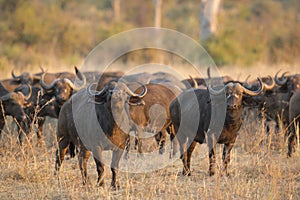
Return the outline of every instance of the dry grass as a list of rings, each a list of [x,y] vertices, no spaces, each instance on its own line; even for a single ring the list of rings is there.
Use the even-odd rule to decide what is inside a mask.
[[[108,166],[106,169],[105,188],[100,188],[96,186],[97,175],[93,158],[89,162],[89,170],[90,184],[83,187],[77,159],[65,160],[59,176],[54,175],[55,152],[57,145],[55,138],[56,120],[48,119],[44,129],[44,144],[37,146],[35,137],[32,143],[25,143],[21,148],[18,144],[15,129],[9,125],[4,131],[0,143],[0,199],[300,199],[300,154],[299,147],[291,159],[286,157],[287,145],[282,132],[276,134],[272,128],[269,135],[265,134],[260,121],[256,119],[246,119],[241,129],[238,139],[232,152],[232,159],[229,166],[231,177],[223,177],[219,172],[213,177],[208,176],[208,161],[206,145],[197,146],[192,158],[192,177],[181,176],[182,164],[179,159],[166,168],[149,173],[139,174],[126,173],[122,172],[119,175],[121,188],[117,192],[109,189],[111,174]],[[217,147],[218,165],[221,165],[221,148]],[[221,68],[224,74],[232,69]],[[267,72],[270,74],[275,73],[279,68]]]
[[[55,138],[55,120],[50,120],[44,128],[45,132],[44,144],[36,146],[35,141],[20,147],[17,142],[15,132],[12,127],[9,134],[3,134],[0,144],[0,166],[1,170],[0,179],[0,199],[300,199],[300,173],[299,169],[300,163],[299,148],[292,158],[286,158],[286,144],[282,133],[275,134],[272,129],[269,135],[265,134],[259,123],[248,120],[244,123],[232,154],[232,160],[229,167],[231,173],[231,177],[224,177],[219,173],[213,177],[209,177],[207,172],[208,166],[207,150],[206,145],[198,145],[192,157],[192,177],[185,177],[181,175],[182,165],[180,160],[175,161],[172,165],[154,172],[142,174],[119,173],[121,189],[117,191],[111,191],[109,187],[111,174],[109,168],[106,168],[105,188],[96,187],[97,174],[93,160],[89,160],[89,171],[90,183],[87,187],[82,185],[80,171],[78,166],[77,159],[70,159],[65,161],[59,176],[54,175],[54,166],[56,145]],[[218,162],[220,166],[221,147],[217,147]]]

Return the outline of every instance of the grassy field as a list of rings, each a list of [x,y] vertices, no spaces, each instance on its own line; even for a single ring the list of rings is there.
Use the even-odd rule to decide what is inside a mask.
[[[96,186],[97,175],[93,159],[89,159],[89,167],[88,172],[91,183],[86,186],[82,185],[81,175],[76,158],[65,160],[59,176],[54,175],[55,152],[57,148],[55,133],[56,119],[48,119],[44,127],[44,143],[37,146],[35,137],[31,143],[26,142],[22,147],[18,145],[16,132],[10,121],[4,130],[0,143],[0,199],[300,199],[300,152],[298,147],[292,158],[287,158],[287,144],[285,140],[283,130],[276,134],[273,127],[269,135],[265,133],[259,119],[245,119],[232,153],[232,158],[229,167],[230,177],[222,176],[220,171],[213,177],[208,176],[208,155],[206,145],[197,145],[192,157],[192,176],[186,177],[181,175],[182,167],[182,162],[177,160],[169,166],[163,169],[148,173],[139,174],[119,172],[120,190],[114,191],[110,190],[111,172],[107,166],[104,189]],[[253,70],[244,70],[241,77],[245,77],[249,73],[253,73],[253,78],[259,74],[267,74],[274,75],[278,68],[271,68],[264,67]],[[239,68],[220,68],[222,73],[231,75],[235,78],[241,74]],[[218,144],[217,153],[217,160],[218,168],[221,169],[221,148]],[[297,67],[286,69],[292,72],[297,72]]]

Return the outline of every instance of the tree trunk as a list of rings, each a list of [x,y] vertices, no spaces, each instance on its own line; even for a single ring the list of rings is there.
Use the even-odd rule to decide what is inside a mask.
[[[159,27],[159,28],[161,27],[162,17],[162,6],[163,0],[154,0],[155,8],[155,21],[154,25],[155,27]]]
[[[119,22],[121,18],[120,13],[120,8],[121,0],[110,0],[112,1],[112,5],[114,14],[114,20],[117,22]]]
[[[200,10],[200,16],[201,32],[201,36],[200,34],[201,41],[204,41],[211,36],[215,35],[217,31],[217,18],[220,6],[221,0],[203,0],[201,1]]]

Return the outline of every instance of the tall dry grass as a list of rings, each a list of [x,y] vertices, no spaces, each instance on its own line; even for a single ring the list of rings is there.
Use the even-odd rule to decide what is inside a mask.
[[[300,154],[299,147],[291,159],[286,157],[287,150],[283,130],[276,133],[272,126],[270,133],[266,134],[262,124],[256,117],[251,116],[245,120],[232,153],[232,159],[229,166],[231,177],[222,176],[219,171],[214,177],[208,176],[208,161],[206,145],[198,145],[192,157],[192,177],[181,176],[182,164],[180,160],[175,161],[172,165],[157,171],[143,174],[119,173],[121,189],[115,192],[109,189],[111,175],[110,169],[106,167],[105,188],[98,188],[96,184],[97,176],[94,162],[90,158],[88,171],[91,183],[83,187],[77,159],[68,159],[64,161],[63,166],[58,176],[54,174],[55,151],[57,147],[55,136],[56,120],[48,119],[44,129],[44,144],[37,145],[36,139],[29,143],[25,141],[23,146],[18,145],[15,128],[9,125],[2,137],[0,143],[0,166],[1,170],[0,177],[0,199],[300,199],[300,173],[299,169],[300,163]],[[221,148],[218,144],[217,153],[218,157],[217,161],[219,170],[222,170],[221,159]]]
[[[117,191],[113,191],[109,188],[111,177],[110,169],[106,167],[105,187],[101,188],[96,186],[97,175],[93,159],[89,159],[88,172],[91,183],[86,186],[82,185],[81,175],[78,165],[77,159],[66,159],[58,176],[54,174],[55,153],[57,146],[55,134],[57,120],[48,118],[44,127],[44,143],[38,145],[34,133],[28,137],[33,137],[32,141],[26,140],[21,147],[17,140],[16,128],[9,119],[0,142],[0,199],[300,199],[300,155],[299,146],[292,158],[287,158],[287,144],[282,130],[277,133],[272,125],[270,133],[266,134],[262,120],[250,115],[244,122],[233,150],[231,162],[229,166],[230,177],[222,176],[220,172],[211,178],[208,174],[208,156],[206,144],[197,145],[192,157],[192,176],[188,177],[181,176],[182,166],[181,160],[177,160],[169,166],[163,169],[148,173],[135,174],[120,172],[119,176],[121,188]],[[273,74],[279,69],[262,68],[261,72],[257,70],[250,72],[255,76],[259,74]],[[218,144],[217,153],[218,168],[222,170],[221,157],[221,148]],[[238,71],[234,68],[221,68],[222,73],[227,74],[231,71],[237,71],[236,74],[230,73],[234,77],[238,75]],[[242,73],[247,74],[247,70]]]

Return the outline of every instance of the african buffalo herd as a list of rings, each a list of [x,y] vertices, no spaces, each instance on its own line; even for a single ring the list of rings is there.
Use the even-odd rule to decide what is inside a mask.
[[[207,73],[207,78],[191,77],[182,80],[171,74],[165,72],[129,74],[120,71],[106,72],[82,72],[75,66],[75,73],[67,72],[49,73],[41,68],[40,72],[33,74],[26,72],[15,75],[15,69],[11,71],[12,78],[0,80],[0,135],[6,122],[6,116],[10,114],[18,128],[18,144],[22,145],[25,136],[36,131],[38,141],[43,140],[43,127],[46,117],[57,118],[57,139],[58,147],[56,155],[55,170],[59,171],[67,150],[73,158],[77,147],[80,168],[84,184],[87,184],[87,161],[92,153],[98,174],[98,185],[103,185],[104,165],[101,152],[109,150],[113,151],[111,163],[112,179],[111,185],[113,189],[119,187],[117,176],[121,156],[126,157],[131,148],[137,152],[137,156],[141,156],[148,150],[144,148],[148,140],[144,140],[151,131],[158,153],[164,154],[167,138],[171,142],[172,146],[179,145],[180,154],[183,164],[183,175],[191,175],[191,159],[192,153],[197,143],[207,143],[209,152],[209,175],[215,175],[216,155],[215,144],[224,144],[222,159],[224,168],[224,174],[229,175],[228,168],[230,160],[230,153],[233,148],[241,126],[248,112],[255,112],[258,119],[264,119],[275,122],[277,132],[281,126],[285,133],[287,144],[287,157],[291,157],[296,148],[297,141],[299,136],[300,112],[300,74],[291,74],[279,71],[273,76],[260,77],[252,81],[238,81],[229,76],[217,77],[211,77],[209,67]],[[266,135],[270,131],[270,127],[266,125]],[[172,153],[176,154],[175,146]]]

